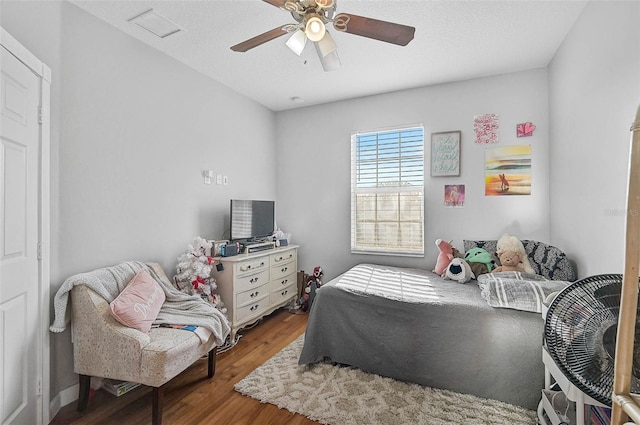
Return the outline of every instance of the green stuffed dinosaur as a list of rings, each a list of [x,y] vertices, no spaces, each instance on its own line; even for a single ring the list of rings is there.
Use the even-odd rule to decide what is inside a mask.
[[[469,263],[473,273],[476,277],[481,274],[490,273],[495,265],[495,263],[490,253],[484,249],[480,248],[473,248],[466,252],[464,259]]]

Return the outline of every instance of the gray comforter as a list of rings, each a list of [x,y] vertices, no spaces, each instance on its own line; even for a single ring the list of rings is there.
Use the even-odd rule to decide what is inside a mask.
[[[401,380],[502,401],[532,409],[536,408],[544,382],[544,369],[541,357],[543,322],[541,314],[507,309],[495,309],[485,302],[475,281],[464,284],[442,279],[433,273],[417,269],[406,269],[362,264],[322,286],[317,292],[311,309],[299,364],[306,365],[326,360],[357,367],[369,372]]]

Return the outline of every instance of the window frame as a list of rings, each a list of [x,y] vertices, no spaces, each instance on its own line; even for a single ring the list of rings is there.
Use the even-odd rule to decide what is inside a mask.
[[[425,253],[424,235],[425,231],[425,144],[424,127],[421,123],[399,127],[387,128],[375,130],[355,132],[351,134],[351,219],[350,224],[351,254],[364,254],[415,257],[424,257]],[[398,196],[395,210],[397,226],[395,237],[395,242],[390,243],[395,246],[390,246],[375,240],[379,234],[379,227],[393,222],[395,220],[380,220],[376,218],[381,214],[379,204],[379,195],[388,195],[393,194]],[[395,186],[383,182],[379,171],[386,160],[380,161],[380,146],[387,148],[388,142],[380,142],[381,135],[388,135],[398,132],[397,157],[397,178]],[[371,220],[362,219],[362,214],[358,214],[357,201],[364,194],[370,194],[375,197],[376,206],[370,210],[377,217]],[[403,219],[402,194],[417,192],[419,203],[413,203],[414,208],[419,205],[419,217],[415,216],[415,210],[411,208],[406,209],[414,215],[413,219]],[[361,138],[375,136],[375,161],[370,158],[366,161],[358,158],[358,148],[362,146]],[[400,243],[403,239],[402,228],[409,226],[419,224],[420,230],[419,239],[408,249]],[[373,232],[374,243],[363,244],[358,241],[359,226],[363,225],[367,222],[377,228]],[[375,179],[368,181],[375,186],[358,187],[362,177],[363,166],[367,161],[370,166],[375,163]],[[419,158],[415,156],[415,140],[402,141],[403,133],[412,134],[418,130],[421,137]],[[402,161],[403,148],[413,153],[412,166],[403,166]],[[416,166],[420,175],[415,175]],[[406,197],[404,201],[411,202],[410,198]],[[406,167],[405,173],[407,177],[403,177],[403,172]],[[371,172],[366,176],[371,177]]]

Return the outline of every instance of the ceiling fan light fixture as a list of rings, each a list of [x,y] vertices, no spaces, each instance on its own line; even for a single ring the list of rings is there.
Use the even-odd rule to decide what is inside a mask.
[[[329,53],[325,56],[322,56],[318,42],[314,43],[320,60],[324,71],[327,72],[336,70],[341,67],[341,63],[336,49]]]
[[[286,43],[287,47],[297,55],[300,56],[306,45],[307,37],[304,31],[300,29],[295,31],[289,38]]]
[[[305,26],[305,32],[307,37],[312,41],[316,42],[321,40],[324,36],[326,32],[325,24],[316,14],[312,14],[307,20]]]
[[[328,31],[326,31],[324,36],[321,40],[316,43],[317,47],[318,53],[322,58],[333,52],[337,50],[337,46],[332,37]]]

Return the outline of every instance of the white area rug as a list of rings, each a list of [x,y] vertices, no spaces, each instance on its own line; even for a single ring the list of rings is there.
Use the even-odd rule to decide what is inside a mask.
[[[455,424],[474,425],[536,425],[536,415],[533,411],[501,402],[406,383],[367,373],[355,368],[320,364],[308,368],[297,364],[304,336],[303,335],[234,386],[236,391],[265,403],[269,403],[303,415],[322,424],[339,425],[393,425],[410,424],[433,425]]]

